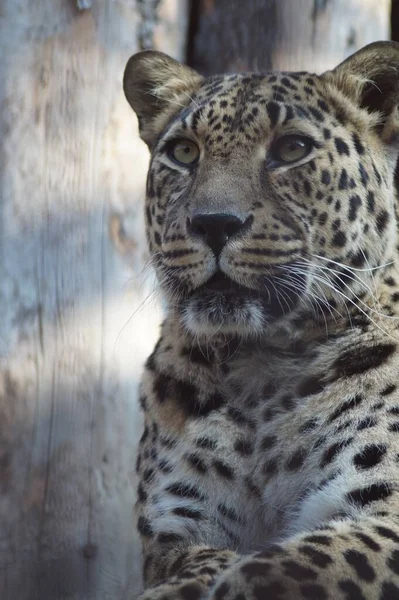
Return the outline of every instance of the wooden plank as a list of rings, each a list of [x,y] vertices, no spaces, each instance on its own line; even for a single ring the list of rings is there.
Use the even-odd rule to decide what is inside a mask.
[[[390,28],[390,0],[252,0],[248,3],[237,0],[199,0],[195,4],[193,38],[190,42],[190,64],[205,74],[251,70],[309,70],[318,72],[331,68],[353,52],[372,41],[389,38]]]
[[[3,0],[0,12],[1,85],[0,90],[1,180],[0,215],[0,449],[0,597],[4,600],[114,600],[132,597],[132,589],[140,586],[140,549],[133,534],[132,512],[136,483],[134,469],[136,443],[142,427],[135,392],[143,360],[150,351],[157,334],[160,311],[151,276],[141,275],[147,260],[143,231],[142,206],[148,154],[137,134],[137,124],[122,93],[121,80],[126,59],[138,48],[138,28],[142,26],[134,3],[129,0],[95,0],[90,10],[80,11],[72,0],[43,0],[39,3],[16,0]],[[186,12],[184,0],[164,0],[159,8],[166,16],[152,28],[156,45],[181,56]],[[180,21],[167,21],[180,8]]]
[[[277,69],[308,70],[320,72],[334,67],[351,54],[372,41],[390,38],[390,0],[294,0],[285,0],[278,3],[278,15],[279,33],[273,56],[273,66]]]

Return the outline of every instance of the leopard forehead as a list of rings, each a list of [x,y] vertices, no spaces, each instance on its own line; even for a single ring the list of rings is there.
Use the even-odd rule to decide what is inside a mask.
[[[170,121],[162,133],[160,140],[174,134],[178,131],[197,135],[212,154],[228,158],[231,152],[241,146],[246,149],[258,141],[264,142],[276,128],[281,128],[307,131],[317,137],[317,132],[321,135],[322,128],[327,125],[338,127],[348,125],[364,133],[375,125],[376,118],[362,110],[357,109],[345,98],[335,90],[333,95],[322,77],[306,72],[284,72],[265,74],[239,74],[210,77],[191,98],[190,104]]]

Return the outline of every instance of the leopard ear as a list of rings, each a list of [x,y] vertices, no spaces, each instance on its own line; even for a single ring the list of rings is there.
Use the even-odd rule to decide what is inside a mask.
[[[202,79],[200,75],[190,68],[182,64],[165,54],[155,51],[144,51],[132,56],[126,65],[123,82],[124,90],[127,99],[138,117],[140,133],[143,140],[151,147],[155,139],[161,132],[170,117],[190,102],[190,96],[201,85]]]
[[[370,112],[376,112],[379,118],[379,124],[383,127],[391,117],[397,118],[397,109],[399,97],[399,43],[386,41],[381,41],[369,44],[345,60],[332,71],[325,73],[325,77],[358,105]]]

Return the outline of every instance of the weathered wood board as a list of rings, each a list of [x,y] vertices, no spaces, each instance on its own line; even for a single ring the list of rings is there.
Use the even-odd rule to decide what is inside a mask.
[[[136,120],[122,93],[121,80],[127,58],[148,41],[180,58],[183,52],[187,9],[185,0],[154,1],[145,15],[142,3],[128,0],[93,0],[91,9],[79,11],[74,0],[3,0],[0,5],[0,137],[1,141],[0,202],[0,598],[4,600],[109,600],[132,599],[127,590],[140,587],[140,550],[133,531],[132,510],[136,485],[134,469],[135,450],[141,427],[136,388],[143,361],[155,341],[160,315],[159,304],[148,269],[143,232],[143,195],[149,153],[138,137]]]

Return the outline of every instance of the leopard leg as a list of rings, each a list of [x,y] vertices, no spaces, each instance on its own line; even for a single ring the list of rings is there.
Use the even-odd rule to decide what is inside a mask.
[[[234,423],[223,406],[212,412],[212,419],[188,418],[175,400],[179,387],[178,381],[159,373],[152,359],[143,379],[142,390],[145,418],[145,429],[139,447],[138,471],[140,479],[138,488],[137,521],[143,549],[143,576],[146,590],[142,599],[200,598],[205,595],[221,573],[239,559],[240,542],[248,536],[248,522],[257,522],[256,512],[259,508],[260,498],[248,490],[246,494],[237,483],[247,476],[249,459],[245,453],[234,450],[236,439],[245,433],[245,425]],[[153,393],[153,389],[165,391],[162,403]],[[229,435],[221,435],[227,428]]]
[[[315,530],[298,534],[266,551],[256,553],[237,561],[221,575],[208,595],[206,600],[375,600],[396,600],[399,596],[399,493],[390,505],[390,511],[396,506],[396,513],[373,515],[359,514],[358,518],[345,518],[329,521]]]

